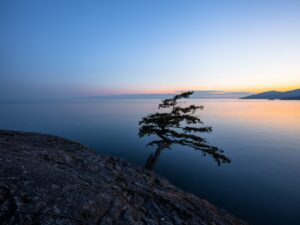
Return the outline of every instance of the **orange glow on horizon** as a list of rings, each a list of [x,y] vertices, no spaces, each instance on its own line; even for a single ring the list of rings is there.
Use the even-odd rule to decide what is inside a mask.
[[[175,92],[179,90],[183,90],[206,91],[216,91],[235,92],[249,92],[258,93],[270,91],[289,91],[293,90],[300,89],[300,82],[299,84],[282,86],[280,85],[269,86],[261,87],[245,87],[241,88],[227,87],[220,86],[220,87],[217,86],[213,88],[203,88],[195,86],[191,86],[188,88],[186,87],[177,89],[173,89],[173,92]]]
[[[270,91],[289,91],[293,90],[300,89],[300,83],[299,85],[285,86],[277,86],[267,87],[251,88],[247,88],[243,89],[235,88],[226,89],[223,91],[244,92],[253,92],[258,93]]]
[[[126,88],[119,88],[103,90],[95,90],[96,94],[103,95],[109,95],[144,94],[174,94],[179,92],[180,91],[190,91],[188,90],[197,91],[213,91],[236,92],[246,92],[257,93],[269,91],[288,91],[298,89],[300,89],[300,82],[299,85],[282,86],[260,87],[247,87],[239,88],[219,86],[212,88],[208,86],[191,85],[173,86],[161,86],[156,88],[146,87],[142,87],[132,88],[134,87]]]

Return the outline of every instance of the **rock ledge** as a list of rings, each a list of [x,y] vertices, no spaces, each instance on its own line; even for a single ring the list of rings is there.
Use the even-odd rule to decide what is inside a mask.
[[[46,224],[91,224],[95,225],[122,224],[152,225],[157,224],[165,225],[178,224],[195,225],[208,224],[215,225],[244,224],[244,223],[209,203],[191,194],[182,191],[172,185],[167,181],[151,172],[138,167],[124,160],[109,156],[96,153],[77,143],[54,136],[40,134],[0,130],[0,218],[1,224]]]

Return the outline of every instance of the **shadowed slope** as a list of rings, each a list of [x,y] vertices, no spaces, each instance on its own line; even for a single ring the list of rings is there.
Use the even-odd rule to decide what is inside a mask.
[[[151,172],[138,167],[124,160],[96,153],[77,143],[53,136],[39,134],[7,131],[0,131],[0,180],[0,221],[4,224],[100,224],[187,224],[191,225],[212,224],[216,225],[241,224],[241,221],[218,209],[206,201],[198,198],[191,194],[182,191],[173,186],[168,182]]]

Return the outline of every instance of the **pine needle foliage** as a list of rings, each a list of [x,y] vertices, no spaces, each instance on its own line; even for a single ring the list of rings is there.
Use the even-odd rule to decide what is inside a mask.
[[[156,145],[161,150],[169,147],[173,144],[177,144],[190,147],[196,150],[202,151],[204,155],[208,155],[214,158],[219,165],[222,163],[229,163],[230,159],[225,156],[222,150],[216,147],[209,145],[205,139],[200,135],[203,133],[208,133],[212,132],[212,127],[204,126],[202,120],[194,114],[199,110],[203,110],[204,106],[189,105],[185,107],[183,102],[179,102],[180,100],[189,98],[193,93],[191,90],[174,96],[173,98],[165,99],[159,104],[158,109],[162,109],[164,111],[154,113],[142,118],[140,122],[139,135],[141,137],[154,135],[160,139],[151,142],[147,145],[151,146]]]

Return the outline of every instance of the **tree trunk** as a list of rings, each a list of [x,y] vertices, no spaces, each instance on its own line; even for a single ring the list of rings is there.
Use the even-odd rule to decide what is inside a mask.
[[[145,168],[149,170],[153,171],[160,155],[162,150],[164,149],[160,147],[159,146],[155,152],[155,154],[151,153],[145,165]]]

